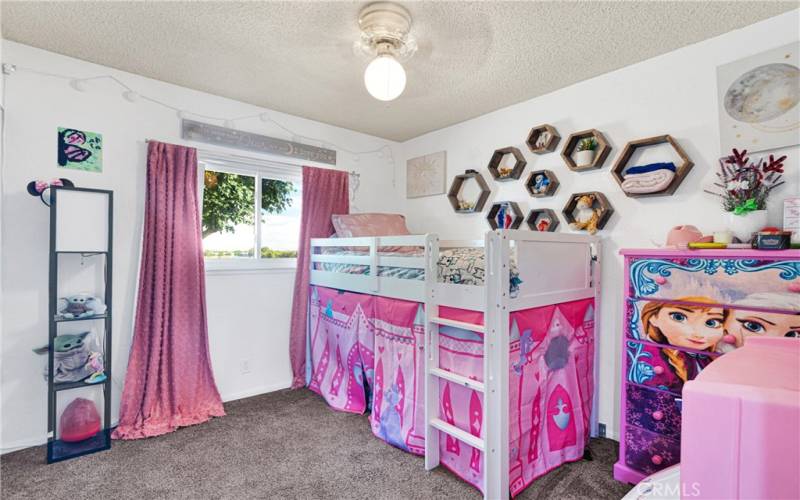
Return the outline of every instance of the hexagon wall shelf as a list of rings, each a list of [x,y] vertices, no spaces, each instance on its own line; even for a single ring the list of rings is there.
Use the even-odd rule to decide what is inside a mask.
[[[559,185],[559,181],[553,172],[549,170],[538,170],[530,173],[525,184],[526,189],[532,197],[546,197],[553,196]]]
[[[590,192],[584,192],[572,194],[568,202],[562,210],[562,214],[569,225],[577,221],[574,214],[579,198],[585,195],[590,195],[594,196],[594,203],[592,208],[600,210],[597,226],[598,230],[604,228],[614,211],[613,207],[602,193],[595,191]]]
[[[623,189],[626,195],[634,198],[641,197],[664,196],[671,195],[675,192],[691,169],[694,163],[676,141],[669,135],[661,135],[632,141],[627,143],[620,156],[612,169],[612,174],[615,179],[622,189],[625,178],[623,174],[628,167],[628,164],[637,149],[655,146],[661,144],[669,144],[680,159],[680,164],[676,166],[675,174],[671,181],[667,187],[659,191],[648,193],[630,193]]]
[[[486,218],[492,229],[518,229],[524,220],[524,215],[516,202],[510,201],[505,201],[494,203],[487,214]],[[501,223],[498,223],[498,219],[501,219]]]
[[[545,154],[555,150],[561,138],[556,129],[552,125],[544,124],[531,129],[527,138],[526,143],[531,152],[535,154]]]
[[[514,147],[507,147],[496,150],[493,154],[488,165],[488,169],[494,179],[501,182],[515,180],[519,179],[527,163],[524,157],[518,148]],[[514,166],[506,172],[501,165],[504,157],[509,154],[513,156],[515,161]]]
[[[480,212],[483,208],[491,192],[487,184],[480,173],[474,170],[468,170],[464,173],[455,176],[448,192],[447,197],[452,207],[456,213],[471,213]],[[469,200],[463,200],[461,191],[465,184],[475,182],[480,190],[476,199]]]
[[[583,171],[601,168],[611,151],[611,147],[602,133],[594,129],[590,129],[584,131],[573,133],[568,138],[561,153],[562,157],[569,168],[574,171]],[[583,165],[576,164],[572,156],[581,140],[593,137],[597,142],[597,147],[593,159],[590,163]]]
[[[543,209],[532,209],[526,218],[525,222],[532,231],[543,232],[554,232],[558,227],[560,222],[558,216],[552,209],[545,208]]]

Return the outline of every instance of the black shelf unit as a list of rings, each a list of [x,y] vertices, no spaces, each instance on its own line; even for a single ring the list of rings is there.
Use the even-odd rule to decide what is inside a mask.
[[[53,463],[100,451],[110,449],[111,445],[112,349],[112,278],[113,236],[113,191],[96,189],[68,187],[53,187],[51,191],[50,223],[49,282],[49,299],[48,406],[48,428],[47,463]],[[103,325],[102,342],[102,353],[106,380],[96,384],[88,384],[83,380],[79,381],[58,383],[54,381],[55,368],[54,364],[55,340],[59,332],[59,324],[78,322],[93,322],[101,320]],[[76,191],[98,194],[107,196],[107,241],[105,250],[57,250],[59,194],[65,191]],[[87,258],[104,260],[102,268],[103,294],[106,307],[106,314],[79,318],[65,318],[58,315],[60,256],[77,254]],[[101,430],[93,436],[78,442],[65,442],[58,437],[59,400],[58,395],[65,392],[84,388],[100,389],[102,393],[103,405]]]

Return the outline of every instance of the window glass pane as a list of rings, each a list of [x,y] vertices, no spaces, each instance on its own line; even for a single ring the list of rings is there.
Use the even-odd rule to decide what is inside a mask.
[[[261,193],[262,191],[261,214],[260,257],[265,258],[296,258],[300,229],[300,209],[302,196],[299,183],[272,179],[262,178]]]
[[[254,257],[255,229],[255,177],[205,169],[204,182],[202,222],[204,254],[206,258],[250,258]]]

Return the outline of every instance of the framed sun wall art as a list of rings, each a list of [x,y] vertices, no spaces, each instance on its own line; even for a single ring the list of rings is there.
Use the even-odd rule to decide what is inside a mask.
[[[446,190],[446,150],[410,159],[407,162],[406,180],[407,188],[407,198],[416,198],[444,194]]]

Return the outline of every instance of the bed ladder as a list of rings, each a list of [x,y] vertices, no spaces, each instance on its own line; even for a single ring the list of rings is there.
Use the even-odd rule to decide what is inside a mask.
[[[481,472],[483,476],[484,499],[505,500],[509,497],[508,377],[508,326],[509,318],[508,305],[510,244],[502,231],[492,231],[486,234],[485,243],[486,273],[484,287],[484,325],[462,322],[441,317],[437,295],[439,244],[438,237],[432,237],[426,247],[425,363],[425,468],[430,471],[440,465],[440,431],[482,452]],[[484,334],[483,382],[439,368],[439,329],[443,325]],[[439,385],[440,379],[477,391],[483,395],[481,434],[480,438],[441,419]]]

